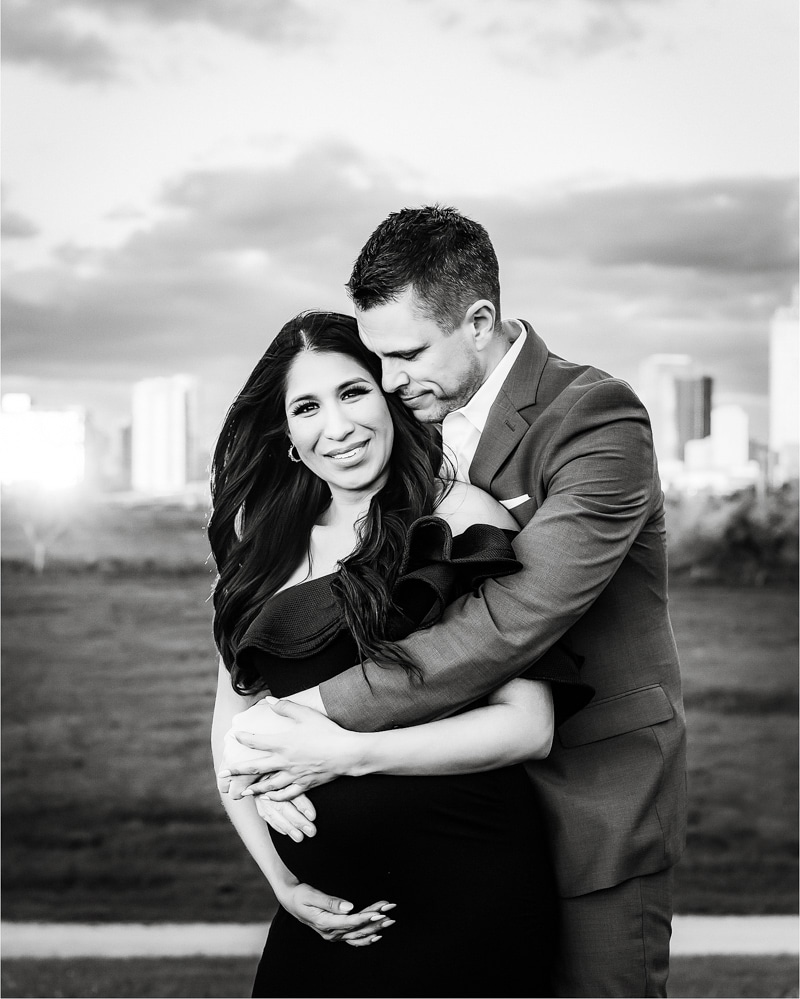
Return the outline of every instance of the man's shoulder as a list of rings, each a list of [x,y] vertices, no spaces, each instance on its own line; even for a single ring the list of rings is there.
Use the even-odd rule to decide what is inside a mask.
[[[623,379],[593,364],[569,360],[552,351],[541,337],[526,323],[528,338],[525,346],[528,358],[522,358],[518,378],[509,379],[507,384],[522,407],[535,403],[538,407],[545,407],[557,400],[570,406],[582,395],[589,394],[606,399],[616,398],[641,405],[633,388]]]
[[[544,368],[541,387],[545,393],[549,392],[555,395],[566,392],[571,392],[575,394],[600,393],[606,396],[618,395],[625,398],[638,398],[630,384],[623,379],[591,364],[582,364],[568,361],[550,354]]]
[[[622,405],[639,409],[645,409],[635,391],[627,381],[591,364],[582,364],[566,360],[554,354],[548,354],[535,395],[530,398],[530,403],[534,403],[539,411],[543,411],[553,405],[563,409],[570,409],[577,405],[590,407],[599,406],[605,407]]]

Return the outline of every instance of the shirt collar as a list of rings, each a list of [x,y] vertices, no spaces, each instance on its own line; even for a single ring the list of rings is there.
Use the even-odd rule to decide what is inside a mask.
[[[454,412],[462,415],[482,434],[488,419],[489,413],[504,383],[526,340],[526,331],[524,326],[521,322],[522,332],[484,382],[469,401],[462,407]]]

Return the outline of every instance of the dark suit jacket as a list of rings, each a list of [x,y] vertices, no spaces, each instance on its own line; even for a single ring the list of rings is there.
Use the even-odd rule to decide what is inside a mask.
[[[425,684],[412,683],[403,671],[366,664],[366,677],[359,666],[321,685],[322,698],[332,719],[354,730],[376,730],[430,720],[461,708],[516,675],[537,672],[531,667],[563,634],[572,650],[585,657],[582,676],[597,691],[591,703],[559,726],[549,759],[527,765],[545,805],[560,892],[565,896],[580,895],[671,866],[678,858],[685,842],[685,727],[677,654],[668,613],[664,508],[647,413],[629,385],[592,367],[573,364],[554,355],[527,324],[527,340],[494,405],[470,470],[471,481],[506,503],[522,529],[513,544],[523,569],[514,575],[484,583],[479,594],[462,597],[448,608],[441,622],[402,641],[402,649],[424,672]]]

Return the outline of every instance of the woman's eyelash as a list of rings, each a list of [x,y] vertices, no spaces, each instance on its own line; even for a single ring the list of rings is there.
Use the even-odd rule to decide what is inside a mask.
[[[351,394],[362,395],[368,394],[371,390],[369,386],[365,384],[361,385],[351,386],[347,388],[342,396],[346,396]]]
[[[342,392],[342,399],[352,395],[360,396],[367,394],[372,391],[372,387],[366,384],[350,386]],[[309,401],[299,403],[290,410],[292,416],[302,415],[310,411],[317,406],[317,402]]]

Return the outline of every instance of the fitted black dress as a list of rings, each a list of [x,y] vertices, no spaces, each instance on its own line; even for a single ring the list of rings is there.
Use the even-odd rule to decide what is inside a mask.
[[[280,907],[271,926],[252,992],[259,997],[551,996],[550,967],[557,931],[553,880],[540,810],[522,765],[475,774],[434,777],[369,776],[339,779],[310,792],[317,811],[317,836],[298,843],[276,833],[273,838],[281,858],[302,882],[354,903],[356,910],[383,899],[398,904],[390,915],[397,923],[383,931],[381,941],[362,948],[327,942]],[[292,586],[269,599],[243,639],[238,655],[260,670],[274,696],[281,697],[318,684],[356,663],[356,649],[326,576]],[[453,598],[476,588],[484,578],[515,572],[519,567],[505,532],[479,524],[453,540],[447,523],[432,516],[412,524],[394,599],[401,611],[393,625],[397,635],[432,623]],[[591,697],[592,690],[580,682],[574,656],[555,649],[537,663],[529,675],[552,680],[560,716],[574,712]]]

